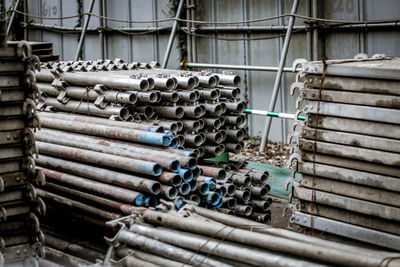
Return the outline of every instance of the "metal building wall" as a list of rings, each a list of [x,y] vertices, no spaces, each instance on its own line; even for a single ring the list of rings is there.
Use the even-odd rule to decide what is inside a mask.
[[[128,35],[117,31],[112,33],[106,32],[104,36],[104,55],[102,55],[102,43],[99,33],[88,32],[83,49],[84,59],[121,58],[127,61],[149,62],[155,60],[162,60],[169,36],[168,32],[137,35]],[[226,41],[196,36],[198,62],[244,65],[278,66],[284,37],[265,40],[239,41]],[[370,55],[381,53],[392,56],[400,54],[400,39],[399,28],[383,31],[364,31],[328,32],[320,37],[319,55],[325,55],[329,59],[352,58],[356,53],[364,52]],[[239,21],[274,16],[290,12],[293,0],[197,0],[196,19],[211,21]],[[318,16],[326,19],[357,20],[390,19],[399,17],[400,1],[394,0],[339,0],[318,1],[319,9]],[[171,17],[168,0],[97,0],[93,12],[99,15],[102,8],[104,16],[126,20],[154,20]],[[266,109],[269,105],[276,72],[267,72],[234,71],[242,76],[242,89],[246,92],[250,107],[254,109]],[[28,40],[43,41],[50,41],[54,43],[54,52],[61,55],[62,60],[73,60],[80,35],[29,29]],[[28,13],[48,18],[76,15],[78,11],[78,1],[68,0],[28,0]],[[276,110],[294,114],[296,96],[289,96],[289,88],[295,77],[293,73],[285,73],[277,103]],[[289,66],[297,58],[307,58],[307,43],[306,32],[293,34],[285,66]],[[274,118],[269,139],[286,142],[290,122]],[[171,26],[173,22],[131,24],[114,21],[103,21],[104,26],[116,28],[123,27],[160,27]],[[215,33],[208,36],[231,38],[249,38],[274,36],[278,33]],[[250,135],[261,135],[265,121],[265,117],[249,116]],[[74,26],[78,24],[77,18],[62,20],[38,19],[30,18],[36,22],[51,25]],[[179,50],[176,38],[167,68],[179,68]],[[250,25],[287,25],[289,17],[254,23]],[[297,13],[304,15],[310,14],[311,1],[301,0]],[[101,22],[100,18],[92,17],[88,28],[100,27]],[[82,12],[87,11],[90,0],[84,0]],[[304,25],[304,20],[296,19],[296,25]]]

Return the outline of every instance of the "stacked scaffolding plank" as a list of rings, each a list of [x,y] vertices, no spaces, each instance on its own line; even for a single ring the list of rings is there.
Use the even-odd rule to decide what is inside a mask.
[[[243,145],[242,141],[246,134],[245,125],[245,118],[242,114],[246,105],[239,99],[240,91],[237,87],[240,82],[240,77],[229,73],[193,72],[174,70],[159,69],[157,63],[148,64],[142,63],[125,63],[121,60],[99,60],[95,61],[60,62],[43,64],[44,71],[37,73],[38,86],[44,94],[44,103],[58,110],[104,117],[111,117],[116,120],[141,122],[145,124],[162,126],[174,133],[179,145],[192,150],[201,157],[216,157],[225,151],[237,153],[241,151]]]
[[[43,241],[43,234],[40,229],[39,221],[37,216],[43,214],[46,210],[43,201],[38,197],[33,184],[40,185],[44,183],[44,176],[40,169],[36,168],[33,157],[37,152],[33,131],[39,126],[35,102],[39,94],[36,87],[34,71],[39,65],[38,58],[32,57],[31,48],[27,42],[8,42],[8,46],[2,38],[0,48],[0,156],[0,241],[1,245],[0,252],[0,265],[7,264],[37,264],[37,256],[44,256]],[[4,28],[4,22],[0,21],[0,27]]]
[[[297,136],[298,154],[292,155],[292,160],[298,158],[296,169],[302,174],[301,183],[295,183],[292,195],[300,200],[298,210],[294,212],[291,221],[298,225],[397,250],[400,249],[400,58],[382,58],[344,61],[328,61],[325,66],[322,62],[309,62],[304,65],[305,82],[292,85],[300,89],[300,100],[306,100],[305,111],[308,117],[304,123],[294,122],[299,130],[293,137]]]

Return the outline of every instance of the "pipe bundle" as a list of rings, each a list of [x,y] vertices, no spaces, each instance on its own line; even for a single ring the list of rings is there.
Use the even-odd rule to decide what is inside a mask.
[[[42,185],[45,181],[43,172],[35,166],[33,156],[37,154],[37,147],[35,143],[34,132],[39,127],[39,123],[36,111],[36,101],[38,101],[39,93],[35,84],[34,72],[39,66],[39,59],[32,55],[31,46],[26,42],[6,42],[5,31],[5,21],[0,21],[1,38],[0,59],[1,64],[0,73],[0,245],[0,266],[11,264],[19,266],[25,263],[37,264],[36,258],[44,256],[44,246],[43,234],[40,228],[38,216],[44,214],[46,210],[44,203],[38,195],[34,185]]]
[[[149,209],[140,211],[132,217],[127,217],[109,222],[110,225],[119,225],[121,228],[117,234],[107,239],[110,246],[109,255],[114,255],[115,259],[106,258],[103,264],[123,263],[127,266],[272,266],[324,266],[331,265],[354,266],[376,266],[383,262],[389,266],[398,266],[398,254],[337,243],[309,236],[283,229],[275,228],[249,220],[232,216],[196,206],[187,205],[178,212],[169,209],[167,204],[162,212]]]
[[[237,153],[241,151],[243,145],[242,141],[246,134],[245,126],[245,118],[242,114],[245,109],[245,104],[239,100],[240,89],[236,87],[240,84],[240,77],[226,72],[219,74],[206,71],[199,72],[159,69],[157,63],[150,64],[133,62],[128,64],[119,59],[113,61],[109,60],[59,62],[42,64],[43,71],[36,73],[39,88],[43,93],[45,106],[50,106],[57,110],[110,118],[115,120],[162,126],[176,135],[177,144],[193,151],[201,157],[216,157],[225,151]]]
[[[216,189],[225,193],[221,203],[216,206],[217,210],[224,213],[248,218],[252,220],[264,223],[269,224],[271,220],[271,212],[269,208],[272,203],[272,199],[268,195],[271,187],[266,183],[269,176],[268,172],[255,169],[240,169],[240,171],[227,171],[223,168],[202,165],[198,166],[203,169],[205,175],[214,178]]]
[[[336,61],[328,61],[325,66],[323,62],[308,62],[304,67],[304,83],[295,83],[291,88],[300,90],[300,101],[306,101],[305,110],[307,116],[305,122],[295,121],[293,126],[296,130],[290,138],[295,145],[296,153],[291,156],[291,163],[296,171],[303,175],[300,183],[294,182],[293,197],[300,199],[298,209],[293,214],[291,221],[300,227],[310,228],[396,250],[400,248],[400,125],[399,58],[371,58],[362,60]]]

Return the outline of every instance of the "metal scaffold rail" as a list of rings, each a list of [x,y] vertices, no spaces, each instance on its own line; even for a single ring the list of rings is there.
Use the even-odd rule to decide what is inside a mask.
[[[265,116],[280,118],[286,119],[290,119],[295,120],[295,119],[304,121],[306,118],[307,117],[303,115],[289,114],[288,113],[272,112],[263,110],[247,109],[243,112],[246,114],[258,115]],[[297,119],[296,117],[297,115]]]

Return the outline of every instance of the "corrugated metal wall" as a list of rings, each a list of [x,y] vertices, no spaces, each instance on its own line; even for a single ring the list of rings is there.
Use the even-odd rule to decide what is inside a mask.
[[[111,33],[106,31],[103,45],[99,33],[91,32],[86,36],[83,52],[84,59],[110,58],[121,58],[127,61],[149,62],[154,60],[161,61],[165,51],[169,35],[168,33],[154,33],[138,35],[129,35],[118,31]],[[265,40],[239,41],[226,41],[203,37],[196,37],[198,62],[246,65],[278,66],[284,37]],[[398,28],[390,31],[364,31],[330,32],[322,35],[319,49],[320,55],[324,54],[330,59],[351,58],[360,51],[370,54],[382,53],[389,55],[400,55],[400,36]],[[197,0],[196,19],[211,21],[239,21],[274,16],[290,12],[293,0]],[[318,1],[319,9],[318,16],[329,19],[356,20],[390,19],[399,17],[400,1],[394,0],[337,0]],[[103,16],[127,20],[155,20],[171,17],[169,0],[103,0],[97,0],[93,12],[100,15],[100,9],[104,10]],[[28,2],[28,12],[45,18],[31,20],[49,25],[75,26],[84,24],[76,18],[61,20],[49,20],[52,18],[76,15],[78,11],[78,1],[70,0],[37,0]],[[246,92],[250,107],[254,109],[266,109],[269,105],[276,72],[255,72],[235,71],[242,76],[242,90]],[[78,42],[79,35],[39,30],[28,30],[28,40],[54,42],[54,52],[61,55],[62,60],[73,60]],[[294,114],[296,96],[289,96],[289,88],[295,77],[293,73],[285,73],[277,104],[276,110]],[[307,58],[307,45],[306,32],[293,35],[286,63],[288,67],[297,58]],[[272,140],[285,142],[290,122],[274,118],[270,136]],[[132,24],[108,20],[104,26],[116,28],[123,27],[158,27],[171,26],[172,22]],[[208,36],[231,38],[248,38],[273,36],[278,33],[216,33]],[[252,136],[261,135],[266,118],[253,116],[249,120],[250,132]],[[176,38],[167,68],[178,68],[180,55]],[[267,21],[254,23],[250,25],[287,25],[289,17]],[[307,15],[311,1],[301,0],[297,14]],[[101,26],[101,19],[92,16],[89,27],[93,28]],[[90,0],[84,0],[81,12],[87,11]],[[304,25],[304,21],[297,19],[296,25]],[[102,56],[102,44],[105,48]]]

